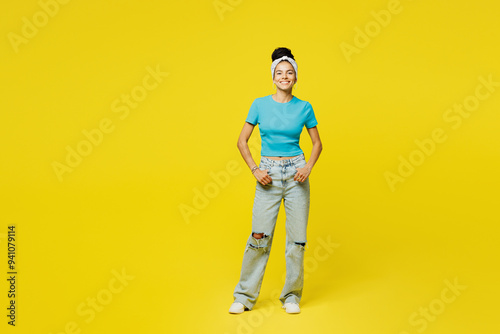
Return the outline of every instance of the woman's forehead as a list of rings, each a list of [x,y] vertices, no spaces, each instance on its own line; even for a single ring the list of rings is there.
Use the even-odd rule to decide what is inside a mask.
[[[284,60],[284,61],[279,62],[277,66],[276,65],[276,70],[280,69],[282,70],[289,69],[293,69],[293,67],[288,61]]]

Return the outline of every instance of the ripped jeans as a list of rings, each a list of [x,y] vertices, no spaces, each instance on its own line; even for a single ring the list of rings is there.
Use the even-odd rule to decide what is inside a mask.
[[[263,170],[268,169],[272,182],[264,186],[256,180],[256,186],[252,217],[252,232],[247,241],[243,257],[240,279],[234,290],[234,301],[242,303],[251,310],[257,301],[269,257],[279,209],[283,199],[286,215],[286,248],[285,252],[286,266],[286,277],[284,287],[279,298],[282,304],[289,302],[299,303],[302,295],[304,276],[304,254],[306,242],[306,235],[310,202],[310,192],[309,177],[303,182],[293,180],[298,168],[303,168],[306,164],[304,154],[285,160],[277,160],[261,157],[259,168]],[[254,233],[265,233],[259,240],[253,236]]]

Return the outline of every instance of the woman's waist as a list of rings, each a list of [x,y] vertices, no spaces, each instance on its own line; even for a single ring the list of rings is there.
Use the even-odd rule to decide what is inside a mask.
[[[261,156],[261,162],[266,163],[272,165],[291,165],[296,164],[302,161],[305,161],[305,157],[304,153],[298,155],[289,157],[279,156]]]

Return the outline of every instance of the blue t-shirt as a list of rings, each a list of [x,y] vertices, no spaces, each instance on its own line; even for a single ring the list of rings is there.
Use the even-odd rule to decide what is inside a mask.
[[[294,156],[302,154],[303,152],[299,145],[300,136],[304,127],[311,128],[318,124],[312,107],[309,102],[301,100],[294,95],[289,102],[283,103],[278,102],[273,99],[272,95],[256,98],[251,105],[246,121],[254,125],[259,124],[260,135],[262,143],[261,152],[261,156]]]

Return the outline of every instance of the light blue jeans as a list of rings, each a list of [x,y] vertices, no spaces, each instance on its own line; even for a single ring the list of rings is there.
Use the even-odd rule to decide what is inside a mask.
[[[259,168],[263,170],[268,169],[272,182],[264,186],[256,180],[256,186],[252,217],[252,232],[247,241],[243,257],[240,279],[234,290],[234,301],[242,303],[251,310],[257,301],[271,249],[274,231],[281,202],[283,199],[286,216],[286,248],[285,252],[286,266],[286,277],[284,287],[279,298],[282,304],[289,302],[299,303],[302,296],[304,273],[304,256],[310,201],[310,190],[309,177],[303,182],[293,180],[298,168],[303,168],[306,164],[304,154],[285,160],[277,160],[261,157]],[[252,233],[264,233],[263,237],[259,239],[254,237]]]

